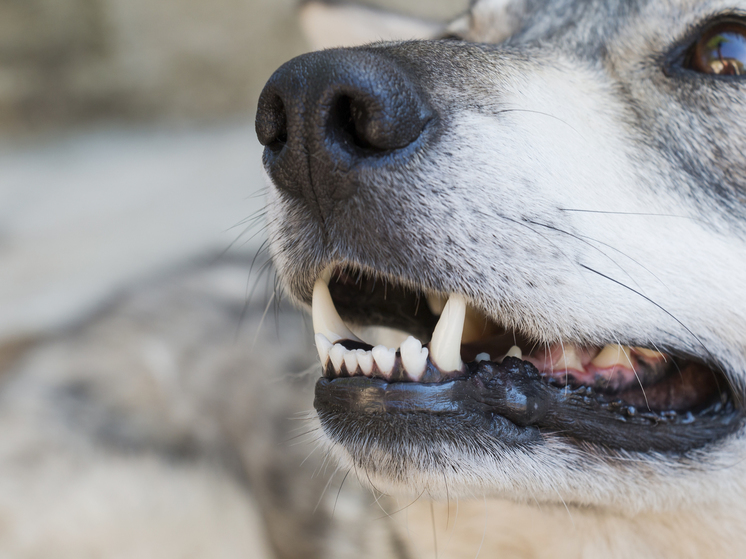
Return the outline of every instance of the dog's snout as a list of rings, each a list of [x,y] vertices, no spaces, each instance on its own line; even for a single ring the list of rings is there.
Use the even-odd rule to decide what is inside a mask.
[[[401,163],[401,158],[407,158],[434,114],[407,74],[392,61],[376,52],[351,49],[337,49],[303,55],[285,64],[271,77],[260,96],[256,119],[256,130],[259,140],[265,147],[264,163],[277,187],[285,192],[305,198],[316,212],[326,212],[338,201],[348,197],[358,188],[361,174],[370,166]]]

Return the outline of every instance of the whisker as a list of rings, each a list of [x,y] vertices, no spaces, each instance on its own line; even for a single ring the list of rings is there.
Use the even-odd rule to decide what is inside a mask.
[[[478,559],[484,544],[485,538],[486,538],[488,510],[487,507],[486,494],[483,494],[484,504],[484,516],[485,520],[484,525],[482,538],[476,555],[474,559]]]
[[[295,435],[288,439],[281,441],[281,445],[289,444],[298,439],[302,437],[318,431],[320,429],[317,427],[314,428],[306,431],[297,435]]]
[[[581,213],[591,213],[605,215],[619,215],[630,216],[653,217],[662,217],[688,219],[694,221],[698,221],[702,223],[707,223],[707,221],[698,218],[694,216],[681,215],[675,214],[650,213],[638,212],[627,212],[611,211],[587,209],[573,208],[557,208],[561,211]]]
[[[373,520],[380,520],[386,517],[392,517],[396,514],[403,511],[407,510],[419,500],[425,492],[424,488],[413,501],[389,514],[388,512],[384,517],[379,517]]]
[[[598,252],[608,259],[628,277],[635,285],[639,286],[632,276],[615,260],[599,248],[593,245],[592,242],[602,245],[618,253],[631,261],[647,272],[659,282],[664,285],[663,281],[654,273],[640,262],[624,252],[609,244],[599,240],[583,235],[575,234],[552,225],[542,223],[531,220],[527,220],[528,222],[541,227],[545,227],[549,229],[569,236],[585,244]]]
[[[571,512],[567,504],[554,484],[552,484],[552,488],[558,496],[560,500],[565,508],[573,526],[574,527],[576,526]]]
[[[624,352],[622,348],[622,344],[617,340],[618,350],[619,353],[624,353],[625,357],[633,371],[634,374],[642,391],[648,410],[652,411],[646,394],[645,389],[637,372],[627,352]]]
[[[305,463],[322,445],[319,443],[314,447],[306,457],[300,464],[302,467]],[[320,438],[316,440],[318,441],[323,437],[319,437]]]
[[[578,264],[583,268],[604,278],[628,290],[641,297],[659,309],[671,318],[677,323],[699,344],[709,357],[713,366],[720,368],[718,362],[701,339],[689,328],[685,324],[669,311],[649,297],[617,280],[583,264]],[[729,375],[725,375],[733,393],[739,404],[741,403],[741,396]]]
[[[508,113],[513,112],[521,112],[535,114],[548,117],[558,121],[568,126],[572,130],[576,133],[582,138],[585,139],[583,135],[576,129],[564,120],[552,114],[536,110],[520,108],[511,108],[507,109],[498,110],[496,114]]]
[[[338,472],[340,468],[339,465],[332,474],[329,479],[322,491],[320,496],[312,512],[315,514],[322,502],[326,492],[332,481]]]
[[[450,533],[445,545],[446,550],[448,548],[453,537],[454,536],[457,522],[459,513],[459,499],[457,495],[456,500],[456,509],[454,517],[453,525],[451,526]],[[450,501],[449,503],[449,516],[450,514]]]
[[[435,559],[438,559],[438,549],[436,529],[435,518],[434,506],[432,498],[430,500],[430,506],[431,522],[433,537],[434,553]]]
[[[275,293],[273,292],[269,299],[269,300],[262,315],[253,340],[249,349],[253,350],[254,349],[266,317],[267,314],[271,306],[275,296]]]
[[[337,504],[344,484],[351,470],[349,469],[348,469],[344,476],[337,493],[333,507],[331,515],[333,519],[335,514]]]

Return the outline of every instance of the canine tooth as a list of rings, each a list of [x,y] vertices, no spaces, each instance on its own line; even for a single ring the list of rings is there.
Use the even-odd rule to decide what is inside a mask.
[[[335,307],[328,288],[328,274],[324,274],[318,278],[314,286],[312,301],[312,314],[314,330],[316,334],[321,333],[333,343],[341,339],[348,339],[360,341],[358,337],[354,335],[344,323],[338,313]]]
[[[466,310],[466,302],[463,296],[456,294],[452,294],[446,303],[440,318],[434,330],[430,344],[430,351],[431,359],[443,372],[447,372],[462,369],[460,354],[461,338],[463,330]]]
[[[391,375],[396,359],[396,351],[387,347],[382,345],[378,345],[373,348],[371,353],[381,373],[387,377]]]
[[[321,333],[315,335],[315,341],[321,364],[325,366],[327,362],[329,356],[329,352],[334,345]]]
[[[631,349],[626,346],[622,346],[618,344],[611,344],[605,346],[601,351],[591,362],[596,367],[602,369],[610,368],[619,365],[626,367],[630,367],[632,362],[631,359]]]
[[[508,351],[505,356],[506,357],[514,357],[520,359],[522,359],[522,352],[521,348],[516,345],[513,345]]]
[[[344,361],[344,356],[347,351],[345,347],[340,344],[335,344],[331,349],[329,353],[329,357],[331,360],[335,371],[340,372],[342,364]]]
[[[428,352],[428,348],[423,348],[421,342],[410,335],[400,347],[400,351],[402,363],[412,381],[419,381],[424,373],[426,368]]]
[[[491,358],[489,353],[484,353],[484,352],[476,355],[475,361],[477,362],[486,361],[491,361]]]
[[[359,349],[356,351],[358,364],[363,374],[367,376],[371,375],[373,368],[374,362],[372,352]]]
[[[584,367],[580,356],[573,345],[567,345],[562,350],[557,360],[552,366],[554,371],[573,370],[583,371]]]
[[[441,315],[448,299],[442,295],[432,294],[428,294],[426,298],[428,305],[432,313],[437,316]]]
[[[347,369],[348,374],[354,375],[357,369],[358,365],[358,361],[357,354],[355,350],[351,350],[346,352],[343,357],[345,365]]]

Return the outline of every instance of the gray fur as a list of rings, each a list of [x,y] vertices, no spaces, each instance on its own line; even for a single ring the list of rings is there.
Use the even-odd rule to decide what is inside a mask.
[[[473,4],[468,28],[457,22],[450,28],[466,41],[425,41],[376,44],[360,48],[396,62],[419,85],[440,118],[436,129],[418,155],[400,168],[367,174],[355,195],[328,208],[321,227],[303,203],[270,188],[271,252],[290,295],[307,304],[315,278],[330,264],[350,265],[427,292],[460,292],[492,318],[545,343],[562,341],[592,345],[615,343],[656,347],[668,352],[692,355],[726,372],[741,399],[746,381],[746,298],[741,296],[746,279],[746,239],[744,232],[746,113],[743,102],[746,80],[701,76],[678,67],[683,45],[706,20],[723,13],[743,13],[746,4],[735,2],[526,0],[512,3],[486,0]],[[717,532],[717,519],[744,515],[744,437],[742,431],[701,451],[681,455],[610,452],[601,448],[578,448],[554,433],[545,433],[543,447],[523,449],[480,448],[444,438],[435,446],[429,431],[401,431],[397,437],[375,438],[361,426],[358,436],[335,435],[332,424],[328,430],[339,458],[375,487],[391,493],[500,497],[594,508],[599,522],[617,515],[660,514],[659,528],[669,514],[681,520],[699,506],[715,512],[706,529]],[[671,549],[682,550],[670,536]]]

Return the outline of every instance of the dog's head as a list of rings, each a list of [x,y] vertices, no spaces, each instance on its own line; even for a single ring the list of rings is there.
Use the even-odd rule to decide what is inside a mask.
[[[481,0],[439,40],[392,42],[312,53],[287,62],[269,81],[258,104],[257,129],[271,186],[268,216],[272,255],[289,294],[312,309],[324,377],[317,384],[315,403],[324,431],[343,461],[381,490],[431,494],[492,495],[629,509],[674,507],[729,495],[742,500],[743,415],[746,380],[746,156],[746,3],[675,1]],[[398,342],[373,346],[372,331],[384,326],[404,333]]]

